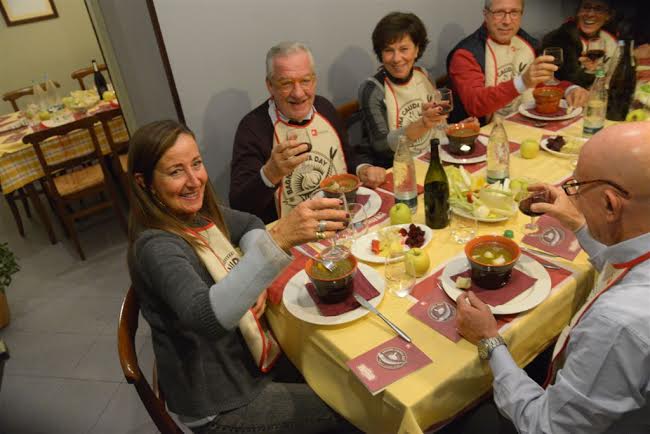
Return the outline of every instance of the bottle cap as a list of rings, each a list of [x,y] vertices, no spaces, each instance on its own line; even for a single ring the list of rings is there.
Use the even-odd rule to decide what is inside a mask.
[[[508,229],[504,231],[503,236],[510,239],[514,238],[514,232],[512,230]]]

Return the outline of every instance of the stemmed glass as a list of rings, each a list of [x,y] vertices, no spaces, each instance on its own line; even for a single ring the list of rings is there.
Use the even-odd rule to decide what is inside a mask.
[[[600,60],[604,57],[605,53],[605,44],[602,38],[597,37],[588,40],[587,45],[586,57],[587,57],[593,62],[599,61],[596,65],[600,64]],[[587,70],[588,73],[594,73],[594,70]]]
[[[386,254],[384,271],[386,287],[388,290],[398,297],[404,297],[410,293],[416,282],[414,266],[412,261],[407,261],[403,246],[402,246],[399,234],[396,232],[394,227],[383,228],[379,235],[382,244],[386,246]]]
[[[435,93],[427,95],[428,102],[433,102],[435,107],[441,107],[440,115],[448,115],[453,109],[453,93],[451,89],[447,88],[438,88]],[[438,130],[446,130],[448,126],[446,120],[443,120],[438,126]]]
[[[524,214],[531,218],[530,222],[525,224],[523,227],[523,232],[528,235],[535,233],[539,230],[539,226],[536,221],[536,218],[544,214],[542,213],[537,213],[531,210],[532,203],[550,202],[550,192],[545,189],[543,190],[532,192],[529,196],[521,200],[519,204],[519,210]]]
[[[304,152],[309,152],[312,147],[310,135],[307,128],[293,128],[288,130],[286,136],[286,140],[296,140],[299,145],[304,144],[308,144],[308,150]]]
[[[543,53],[544,55],[553,56],[554,60],[551,62],[560,68],[563,63],[563,49],[560,47],[549,47],[544,49]],[[560,83],[555,77],[553,72],[552,79],[547,81],[545,84],[550,85],[556,85]]]
[[[347,211],[350,217],[347,222],[347,226],[336,234],[335,237],[337,244],[343,246],[349,250],[354,240],[366,234],[368,227],[367,214],[363,205],[358,203],[347,203]]]

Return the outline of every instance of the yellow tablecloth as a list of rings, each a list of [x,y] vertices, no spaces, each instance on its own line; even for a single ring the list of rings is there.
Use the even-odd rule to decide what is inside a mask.
[[[372,396],[344,363],[393,337],[395,333],[372,313],[354,322],[335,326],[319,326],[308,324],[292,316],[282,304],[269,306],[267,317],[285,352],[303,374],[309,384],[322,399],[362,430],[373,433],[419,433],[426,428],[452,418],[473,402],[490,391],[492,379],[489,366],[478,359],[476,347],[463,339],[455,344],[406,312],[416,301],[408,298],[400,299],[387,292],[378,308],[413,339],[413,343],[432,359],[432,363],[392,384],[379,394]],[[531,311],[521,314],[501,330],[517,363],[522,366],[529,362],[556,337],[583,301],[592,285],[594,274],[586,259],[586,255],[582,253],[571,263],[561,260],[556,261],[574,270],[574,275],[554,289],[548,299]],[[555,183],[569,176],[572,170],[568,161],[540,150],[540,156],[531,160],[522,159],[518,154],[511,155],[511,177],[524,176]],[[432,271],[463,250],[463,246],[451,242],[447,230],[434,231],[433,241],[425,248],[432,259]],[[506,229],[514,229],[518,241],[521,237],[521,228],[529,217],[518,215],[503,223],[480,224],[479,234],[501,233]],[[516,141],[554,133],[506,121],[505,126],[510,139]],[[416,159],[417,180],[422,183],[428,165]],[[579,121],[559,134],[580,134],[583,121]],[[423,200],[421,195],[415,222],[424,223]],[[382,273],[381,266],[373,267]],[[489,133],[490,125],[483,131]]]
[[[31,144],[26,144],[22,141],[23,137],[32,132],[30,127],[18,132],[23,134],[0,134],[0,185],[5,195],[43,177],[44,173],[33,148]],[[92,142],[88,133],[84,131],[71,132],[66,138],[54,139],[48,144],[43,146],[44,155],[49,161],[56,162],[64,157],[69,158],[86,153],[93,147]],[[128,133],[123,119],[116,119],[109,124],[114,140],[119,141],[128,140]],[[108,154],[110,149],[102,128],[100,124],[95,124],[95,130],[103,153]],[[15,119],[19,119],[19,112],[12,114]]]

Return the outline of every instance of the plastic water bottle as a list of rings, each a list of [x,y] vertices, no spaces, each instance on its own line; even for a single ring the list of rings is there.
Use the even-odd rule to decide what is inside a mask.
[[[409,207],[412,214],[415,214],[417,210],[417,186],[415,172],[415,164],[410,149],[410,141],[404,134],[398,138],[398,145],[394,155],[393,171],[395,203],[404,203]]]
[[[605,71],[600,67],[596,72],[594,82],[591,88],[587,104],[586,112],[583,124],[583,136],[588,137],[592,136],[603,128],[607,110],[607,101],[608,95],[606,87]]]
[[[487,182],[491,184],[497,182],[501,183],[507,178],[509,178],[509,153],[510,155],[509,141],[501,117],[496,117],[494,126],[489,137],[487,149]]]

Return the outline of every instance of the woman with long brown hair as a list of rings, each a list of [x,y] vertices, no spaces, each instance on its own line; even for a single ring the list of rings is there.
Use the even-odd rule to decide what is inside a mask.
[[[317,199],[304,202],[267,231],[261,221],[253,215],[232,210],[218,204],[193,134],[188,128],[174,121],[157,121],[144,126],[134,134],[130,145],[128,175],[131,197],[128,262],[133,285],[140,301],[142,313],[150,325],[160,384],[170,408],[186,426],[199,433],[234,432],[341,432],[351,428],[345,421],[319,399],[304,382],[287,382],[280,378],[293,368],[292,376],[298,372],[285,361],[284,369],[269,370],[279,354],[269,335],[254,336],[265,306],[266,288],[291,261],[289,250],[292,246],[332,235],[343,227],[346,213],[338,209],[339,199]]]

